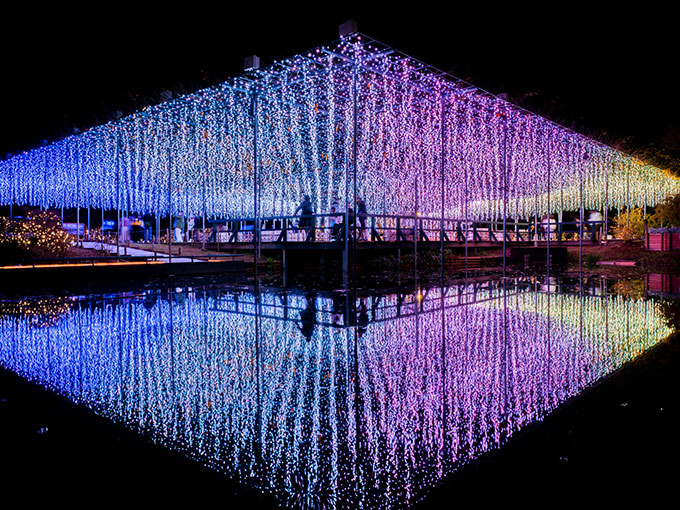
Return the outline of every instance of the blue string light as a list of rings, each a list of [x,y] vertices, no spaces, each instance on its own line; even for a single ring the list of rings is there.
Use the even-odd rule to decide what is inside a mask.
[[[357,148],[357,192],[376,212],[461,217],[467,212],[471,219],[497,219],[503,217],[503,183],[507,180],[507,212],[520,219],[562,210],[579,210],[581,203],[579,180],[583,176],[583,205],[589,209],[652,205],[680,190],[680,179],[528,112],[371,40],[355,36],[227,81],[218,86],[180,97],[0,162],[0,203],[52,207],[90,207],[165,215],[178,212],[213,217],[254,216],[254,114],[258,118],[259,215],[291,214],[304,194],[310,195],[318,212],[327,212],[335,199],[344,202],[353,186],[353,146]],[[354,140],[353,102],[357,101],[357,132]],[[353,97],[353,68],[357,68],[357,97]],[[443,205],[439,190],[443,180],[447,191]],[[547,198],[550,190],[560,192],[559,200]],[[468,177],[467,189],[462,185],[465,172]]]

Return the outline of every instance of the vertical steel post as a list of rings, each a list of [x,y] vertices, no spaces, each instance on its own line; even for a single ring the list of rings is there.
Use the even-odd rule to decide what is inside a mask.
[[[582,265],[582,258],[583,236],[584,213],[583,192],[583,168],[585,163],[582,163],[579,167],[579,219],[579,271],[581,271]],[[588,158],[586,153],[583,158],[586,162]]]
[[[465,277],[467,280],[468,274],[468,251],[469,247],[468,236],[468,232],[470,224],[469,217],[468,190],[468,168],[467,161],[463,161],[464,175],[464,228],[464,249],[465,271]]]
[[[117,211],[116,230],[116,255],[118,260],[120,253],[120,186],[120,135],[118,134],[116,141],[116,185],[117,192],[116,207]]]
[[[440,161],[441,195],[441,211],[440,234],[440,257],[442,285],[443,285],[444,269],[444,219],[445,197],[445,179],[444,175],[445,167],[445,148],[444,111],[445,108],[444,103],[444,96],[442,91],[440,110],[440,138],[441,148]]]
[[[352,259],[352,281],[354,287],[356,283],[357,241],[357,230],[358,214],[356,201],[357,197],[357,178],[358,156],[358,113],[357,70],[356,60],[353,60],[353,147],[353,189],[352,206],[354,211],[353,228],[353,241],[352,246],[353,250]]]
[[[538,247],[539,233],[538,210],[539,212],[539,195],[538,176],[537,172],[534,173],[535,181],[535,197],[534,204],[535,202],[534,225],[534,247]],[[534,157],[534,164],[536,169],[537,165],[535,160],[536,152],[536,148],[533,142],[535,141],[532,135],[532,154]]]
[[[253,157],[254,179],[254,214],[253,237],[254,257],[256,266],[261,253],[260,234],[260,223],[259,184],[259,169],[258,146],[258,95],[255,90],[252,99],[253,133]]]
[[[605,193],[604,222],[602,228],[602,235],[604,239],[604,245],[606,246],[608,243],[608,220],[609,198],[609,174],[610,168],[608,164],[607,169],[605,184]]]
[[[206,223],[207,210],[206,191],[206,174],[209,168],[207,152],[207,139],[205,146],[206,160],[206,165],[204,170],[202,173],[202,203],[203,207],[202,222],[202,250],[205,251],[205,245]]]
[[[537,213],[538,209],[538,205],[536,205],[536,211],[534,215],[534,247],[538,247],[538,218]],[[538,202],[537,198],[537,194],[536,197],[536,202]]]
[[[48,204],[47,199],[47,165],[45,161],[46,160],[43,160],[44,164],[43,172],[44,176],[43,181],[43,202],[41,207],[41,211],[42,209],[46,210],[48,209],[47,204]]]
[[[173,219],[172,214],[172,168],[171,151],[169,147],[167,151],[168,161],[168,210],[169,214],[168,235],[168,251],[169,263],[173,262],[172,261],[172,248],[171,246],[173,233],[172,222]]]
[[[418,213],[419,201],[418,202],[419,195],[418,176],[416,173],[415,178],[415,183],[414,222],[413,230],[414,244],[414,278],[417,283],[417,261],[418,263],[417,254],[418,245],[419,229],[419,217]]]
[[[14,174],[14,166],[11,166],[10,169],[10,181],[11,191],[10,196],[9,219],[12,220],[13,216],[13,205],[16,199],[15,194],[14,182],[16,178]]]
[[[80,204],[79,200],[80,196],[80,178],[79,180],[80,173],[80,169],[79,167],[76,176],[76,195],[75,199],[76,207],[76,244],[79,244],[81,242],[80,233]]]
[[[629,217],[630,208],[629,185],[631,168],[632,164],[630,162],[628,165],[628,171],[626,174],[626,228],[629,228],[630,216]]]
[[[348,287],[348,281],[349,266],[348,260],[348,231],[349,227],[348,222],[349,214],[348,216],[347,204],[349,204],[348,197],[348,170],[345,164],[345,178],[346,182],[345,191],[345,200],[346,206],[343,215],[343,244],[342,269],[343,287]]]
[[[547,141],[548,146],[547,163],[547,230],[546,234],[547,238],[546,259],[547,270],[548,284],[549,285],[550,256],[551,225],[550,202],[551,178],[551,168],[550,147],[550,143],[551,142]]]
[[[502,139],[501,168],[503,183],[503,220],[502,224],[503,228],[503,240],[502,244],[503,254],[503,276],[505,278],[507,261],[506,262],[507,254],[506,255],[507,249],[506,243],[507,233],[507,174],[508,169],[507,158],[507,120],[504,115],[502,118]]]
[[[256,387],[256,413],[255,451],[256,461],[262,462],[263,441],[262,436],[262,389],[263,384],[262,380],[262,375],[261,336],[261,300],[258,280],[256,279],[254,284],[255,298],[255,365]]]

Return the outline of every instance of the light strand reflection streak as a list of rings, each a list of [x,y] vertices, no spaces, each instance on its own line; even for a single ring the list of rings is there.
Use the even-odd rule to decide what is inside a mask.
[[[502,286],[495,284],[424,288],[409,293],[365,296],[352,303],[341,295],[329,297],[308,293],[253,293],[246,289],[155,292],[129,297],[56,302],[56,315],[49,320],[36,320],[36,314],[15,312],[29,308],[26,300],[0,317],[0,362],[8,368],[200,462],[246,484],[275,493],[285,506],[304,497],[327,508],[392,508],[408,506],[462,464],[504,443],[511,435],[529,423],[542,419],[559,405],[669,335],[654,302],[611,295],[585,295],[543,292],[532,282],[518,281]],[[49,310],[49,298],[40,299],[39,311]]]

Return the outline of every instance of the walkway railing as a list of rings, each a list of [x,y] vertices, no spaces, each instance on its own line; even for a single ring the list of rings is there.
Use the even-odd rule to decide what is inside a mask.
[[[164,230],[160,240],[163,244],[140,244],[131,242],[130,231],[119,237],[115,231],[92,240],[102,248],[107,244],[111,254],[119,258],[132,255],[146,257],[150,260],[176,262],[219,260],[220,255],[182,253],[184,247],[190,243],[192,247],[199,243],[203,249],[210,248],[216,251],[238,247],[259,250],[263,244],[276,244],[284,246],[284,266],[285,262],[285,245],[328,245],[343,249],[356,241],[401,248],[411,245],[416,251],[419,242],[442,247],[486,245],[557,243],[576,241],[597,243],[606,238],[605,221],[584,221],[582,225],[577,221],[528,221],[506,220],[504,225],[502,221],[468,221],[460,219],[413,215],[363,214],[356,216],[347,212],[307,215],[284,215],[264,217],[257,219],[250,217],[208,221],[210,228],[198,229],[180,233],[181,242],[175,242],[175,232],[170,229]],[[79,242],[83,247],[82,236]],[[140,249],[148,253],[139,253]]]
[[[325,243],[344,242],[344,225],[350,225],[347,234],[349,242],[356,240],[375,242],[426,242],[437,241],[467,243],[502,243],[505,231],[505,241],[521,243],[550,240],[561,242],[578,239],[579,234],[590,239],[594,231],[601,240],[604,221],[585,221],[581,233],[578,221],[541,223],[536,221],[506,220],[504,230],[502,221],[468,221],[461,219],[406,215],[367,214],[363,216],[359,215],[355,226],[353,215],[345,213],[335,214],[318,214],[307,216],[286,215],[263,217],[257,221],[253,218],[238,218],[211,221],[211,229],[194,229],[191,236],[192,243],[214,243],[223,244],[248,243]]]

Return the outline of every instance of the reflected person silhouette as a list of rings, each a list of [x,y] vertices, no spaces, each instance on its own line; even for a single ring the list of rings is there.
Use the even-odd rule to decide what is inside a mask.
[[[297,326],[307,341],[311,340],[315,329],[317,309],[316,304],[316,295],[312,293],[306,295],[306,308],[300,312],[300,317],[301,325]]]
[[[366,330],[369,320],[368,312],[365,298],[361,298],[358,310],[357,317],[357,326],[358,336],[362,337]]]

